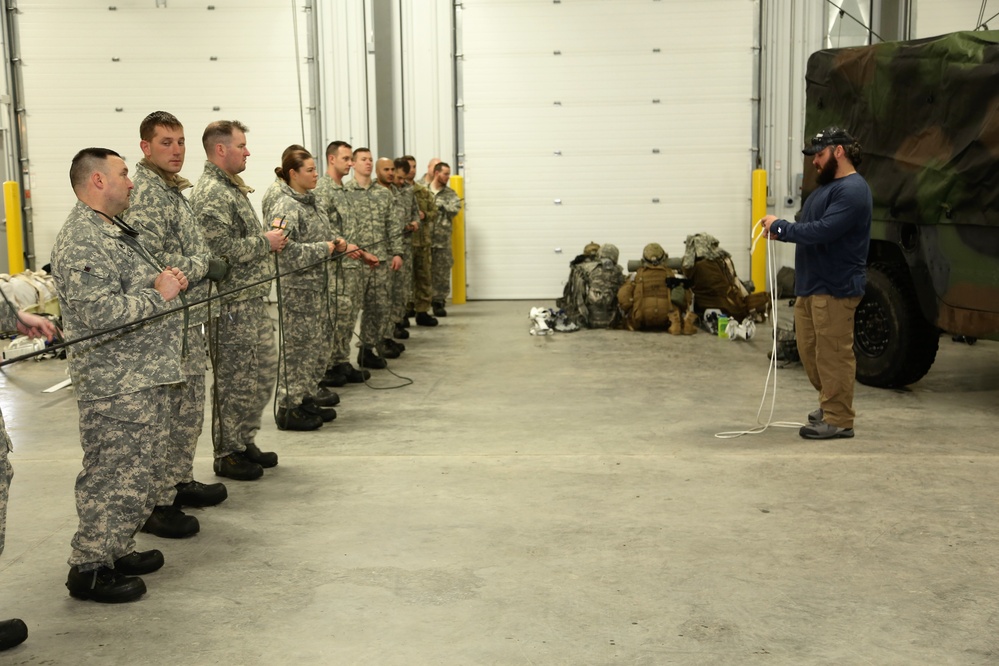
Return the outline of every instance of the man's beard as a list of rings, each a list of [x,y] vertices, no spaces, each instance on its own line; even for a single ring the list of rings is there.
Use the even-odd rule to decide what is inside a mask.
[[[838,160],[834,155],[830,155],[830,159],[825,164],[818,172],[817,177],[817,183],[820,185],[830,184],[835,179],[838,168]]]

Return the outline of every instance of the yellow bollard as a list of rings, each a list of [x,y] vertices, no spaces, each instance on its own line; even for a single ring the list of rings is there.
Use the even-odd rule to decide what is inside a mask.
[[[24,249],[22,227],[21,204],[19,184],[15,181],[6,181],[3,186],[6,217],[6,224],[8,255],[8,273],[12,275],[25,271]]]
[[[752,171],[752,183],[751,224],[750,243],[759,231],[756,225],[759,220],[767,215],[767,172],[761,168]],[[767,259],[766,248],[766,241],[762,238],[756,245],[751,257],[751,279],[757,293],[765,291],[767,283],[766,274],[766,263]]]
[[[451,299],[453,304],[464,304],[466,300],[466,273],[464,207],[463,203],[464,195],[463,175],[452,175],[449,180],[449,185],[462,201],[462,208],[452,221],[452,253],[453,257]]]

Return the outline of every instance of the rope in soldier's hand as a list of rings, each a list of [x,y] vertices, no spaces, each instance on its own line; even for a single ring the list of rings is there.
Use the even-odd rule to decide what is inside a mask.
[[[340,262],[354,251],[338,253],[334,251],[331,255],[313,263],[265,278],[240,287],[223,292],[219,292],[206,298],[188,303],[114,327],[98,331],[76,338],[52,345],[40,350],[0,362],[0,368],[41,355],[58,351],[97,337],[103,336],[126,329],[131,329],[141,324],[182,312],[186,313],[190,308],[219,300],[263,284],[267,284],[276,279],[301,272],[330,261]],[[367,251],[377,246],[385,244],[404,235],[400,233],[362,247],[358,246],[358,250]]]

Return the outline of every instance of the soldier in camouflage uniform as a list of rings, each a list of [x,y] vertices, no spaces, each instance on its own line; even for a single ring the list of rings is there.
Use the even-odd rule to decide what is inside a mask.
[[[264,233],[261,223],[247,196],[252,191],[237,174],[244,172],[249,152],[246,147],[246,126],[236,121],[216,121],[207,126],[202,139],[207,158],[203,173],[191,195],[191,204],[210,250],[230,264],[230,272],[218,284],[218,291],[227,295],[213,305],[209,331],[214,380],[212,407],[212,433],[214,448],[214,470],[217,475],[238,480],[252,480],[262,477],[263,469],[278,465],[277,453],[260,451],[254,439],[261,426],[261,418],[275,384],[277,363],[273,326],[264,301],[271,289],[268,280],[273,274],[272,253],[280,253],[287,241],[281,230],[273,229]]]
[[[387,158],[380,158],[376,165],[378,183],[392,192],[394,217],[396,223],[391,233],[400,236],[403,256],[411,258],[413,233],[419,225],[419,212],[412,189],[405,180],[405,174],[398,171],[401,164],[408,170],[410,165],[404,160],[391,160]],[[391,272],[390,294],[392,305],[390,318],[385,334],[385,338],[408,339],[406,315],[407,293],[412,291],[412,260],[404,261],[399,270]]]
[[[371,376],[368,371],[355,369],[350,363],[350,345],[363,299],[363,279],[366,274],[365,269],[358,260],[370,265],[378,264],[377,257],[361,248],[344,259],[339,260],[331,269],[336,277],[331,289],[334,317],[333,348],[324,380],[335,387],[349,383],[362,383]],[[314,192],[319,206],[326,213],[333,235],[347,239],[350,243],[349,247],[357,247],[353,242],[356,235],[357,221],[343,179],[348,175],[353,164],[353,153],[350,145],[342,141],[333,141],[326,148],[327,171],[319,180]]]
[[[15,310],[13,296],[8,296],[6,287],[0,284],[0,288],[4,292],[2,296],[4,302],[0,304],[0,331],[15,331],[33,338],[44,337],[51,341],[57,332],[55,325],[49,320],[38,315]],[[0,554],[4,551],[6,518],[9,488],[13,474],[13,470],[8,460],[8,453],[13,447],[7,432],[2,414],[0,414]],[[11,648],[23,642],[27,637],[27,627],[21,619],[0,620],[0,651]]]
[[[394,159],[394,181],[400,214],[404,223],[403,231],[404,251],[408,259],[400,272],[402,276],[394,296],[396,307],[396,328],[393,336],[404,340],[410,336],[406,330],[410,325],[408,313],[414,285],[413,241],[421,225],[421,214],[413,185],[409,178],[412,169],[406,157]]]
[[[379,263],[362,274],[361,349],[358,358],[359,365],[368,368],[382,368],[387,365],[383,357],[396,358],[401,352],[401,345],[384,337],[391,315],[390,270],[400,270],[403,263],[401,239],[395,232],[397,224],[393,216],[393,199],[390,191],[370,180],[374,164],[369,148],[359,148],[354,151],[354,177],[346,186],[352,211],[356,213],[356,230],[351,240],[379,259]]]
[[[641,265],[635,273],[629,276],[616,295],[623,319],[624,327],[628,330],[667,330],[673,335],[694,335],[697,331],[697,315],[692,311],[693,294],[687,287],[687,279],[677,276],[674,270],[667,265],[668,255],[659,243],[648,243],[643,250]]]
[[[281,307],[281,348],[279,352],[277,395],[279,405],[276,417],[278,428],[290,430],[314,430],[336,417],[336,410],[317,404],[315,397],[331,354],[333,333],[328,291],[328,262],[323,261],[338,248],[341,253],[347,250],[347,242],[341,238],[333,240],[327,217],[319,209],[313,192],[318,180],[315,161],[306,150],[286,151],[281,166],[274,170],[281,181],[279,195],[263,207],[264,218],[271,221],[271,228],[282,230],[288,239],[279,263],[278,288]]]
[[[454,190],[447,185],[450,175],[450,168],[447,163],[441,162],[434,167],[434,179],[429,188],[435,197],[435,204],[438,210],[438,215],[433,227],[432,246],[432,304],[434,316],[446,317],[445,303],[450,287],[451,269],[453,265],[453,257],[451,241],[452,220],[461,211],[461,201]]]
[[[413,289],[408,306],[410,316],[415,316],[416,325],[430,327],[438,325],[438,320],[426,312],[431,308],[432,286],[431,259],[431,242],[434,224],[438,214],[434,196],[424,184],[416,181],[416,160],[411,156],[405,156],[410,165],[410,169],[406,179],[412,186],[419,210],[420,226],[414,233],[412,238],[413,250],[412,260],[413,270]]]
[[[137,165],[130,205],[124,216],[126,222],[140,232],[144,246],[161,265],[180,268],[191,284],[182,297],[185,303],[203,300],[208,296],[210,279],[220,279],[226,271],[226,264],[211,255],[190,206],[182,192],[192,184],[178,174],[184,163],[186,148],[183,126],[172,114],[158,111],[148,115],[140,125],[140,144],[144,157]],[[193,480],[193,458],[203,425],[205,397],[204,379],[206,364],[203,325],[207,320],[208,306],[202,305],[186,310],[182,362],[185,382],[174,395],[169,439],[163,444],[164,476],[156,493],[155,507],[142,530],[166,538],[183,538],[197,533],[200,528],[197,518],[185,515],[179,507],[184,505],[201,507],[215,505],[226,499],[227,491],[223,484],[206,485]]]
[[[93,148],[83,150],[74,157],[69,177],[79,200],[54,241],[51,263],[67,339],[76,339],[108,329],[113,330],[75,345],[69,352],[69,369],[78,398],[83,465],[75,486],[79,526],[73,538],[67,587],[74,597],[110,603],[134,600],[146,592],[142,579],[134,576],[154,571],[164,564],[160,551],[136,552],[133,536],[152,511],[163,473],[162,447],[169,437],[170,406],[182,383],[181,348],[183,318],[178,312],[129,327],[130,323],[177,307],[176,297],[189,283],[179,268],[160,269],[157,260],[141,246],[141,235],[115,216],[125,210],[132,187],[124,161],[112,150]]]
[[[426,173],[422,175],[419,182],[426,187],[430,187],[434,180],[435,168],[442,160],[438,157],[434,157],[429,161]]]

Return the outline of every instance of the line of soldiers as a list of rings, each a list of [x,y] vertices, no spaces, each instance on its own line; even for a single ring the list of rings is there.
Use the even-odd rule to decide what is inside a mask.
[[[254,441],[268,402],[277,385],[275,419],[280,430],[315,430],[335,417],[339,397],[331,388],[364,381],[405,349],[394,338],[407,338],[410,316],[421,326],[436,326],[444,311],[450,277],[450,226],[462,203],[448,184],[450,166],[435,159],[421,185],[415,182],[415,159],[379,160],[376,182],[371,178],[375,165],[369,150],[334,140],[326,150],[327,172],[320,178],[314,158],[300,145],[287,148],[263,201],[264,225],[246,196],[253,191],[241,178],[248,156],[245,124],[227,120],[210,123],[201,137],[206,156],[203,174],[194,186],[180,175],[186,152],[184,128],[175,116],[158,110],[140,123],[141,158],[132,177],[121,155],[107,148],[85,148],[73,158],[69,177],[78,200],[54,242],[51,264],[67,339],[78,342],[69,349],[70,374],[77,393],[83,466],[75,484],[79,526],[72,540],[67,587],[72,597],[106,603],[131,602],[147,590],[141,577],[164,566],[160,550],[137,551],[134,536],[140,530],[165,538],[189,538],[200,530],[199,521],[181,508],[215,506],[229,496],[224,483],[203,484],[193,477],[193,457],[204,422],[206,349],[214,370],[210,396],[215,475],[236,480],[256,480],[279,462],[277,453],[260,449]],[[277,286],[281,339],[278,346],[266,301],[273,281]],[[351,338],[360,315],[359,369],[350,364]]]

